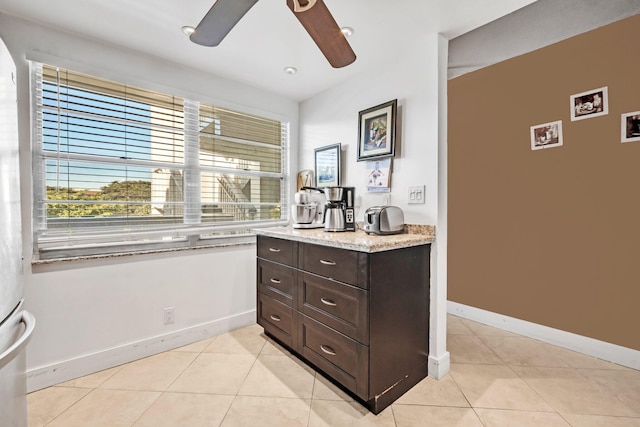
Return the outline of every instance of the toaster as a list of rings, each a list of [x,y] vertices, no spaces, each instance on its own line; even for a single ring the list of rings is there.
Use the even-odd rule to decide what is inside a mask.
[[[364,226],[364,231],[369,234],[386,235],[402,233],[404,230],[404,217],[403,212],[399,207],[393,206],[374,206],[369,208],[365,211]]]

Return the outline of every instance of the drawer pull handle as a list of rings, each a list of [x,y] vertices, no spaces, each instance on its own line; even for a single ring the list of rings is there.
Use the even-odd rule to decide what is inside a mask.
[[[320,262],[321,264],[333,266],[336,265],[336,262],[332,261],[325,260],[321,259]]]
[[[276,253],[281,251],[281,249],[277,248],[271,248],[270,246],[269,250],[270,252],[274,252]]]
[[[281,280],[273,278],[271,278],[270,281],[275,284],[280,284],[281,282]]]
[[[280,323],[281,319],[279,316],[275,315],[270,315],[270,318],[275,321]]]
[[[323,352],[329,355],[334,356],[337,354],[331,347],[323,345],[320,346],[320,347]]]
[[[322,297],[321,300],[322,303],[326,305],[331,306],[333,307],[337,305],[335,302],[329,299]]]

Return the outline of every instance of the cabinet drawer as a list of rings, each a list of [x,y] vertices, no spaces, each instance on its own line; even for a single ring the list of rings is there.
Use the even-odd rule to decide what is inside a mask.
[[[318,322],[304,315],[300,315],[300,348],[303,356],[337,381],[361,397],[366,398],[368,387],[368,347],[361,344]]]
[[[257,238],[257,253],[258,257],[295,267],[297,266],[297,242],[258,235]]]
[[[310,317],[315,319],[348,336],[366,345],[369,343],[368,324],[368,291],[363,289],[327,279],[313,274],[301,273],[300,287],[298,295],[298,310]]]
[[[292,307],[296,293],[296,281],[297,271],[290,267],[260,259],[258,259],[257,268],[257,273],[258,291],[291,307]]]
[[[361,282],[366,271],[363,260],[360,255],[365,256],[357,252],[336,248],[310,244],[302,244],[301,265],[302,269],[322,276],[354,285],[365,287]]]
[[[264,327],[265,331],[273,335],[285,344],[292,348],[296,348],[296,314],[292,308],[277,301],[263,294],[258,293],[258,324]]]

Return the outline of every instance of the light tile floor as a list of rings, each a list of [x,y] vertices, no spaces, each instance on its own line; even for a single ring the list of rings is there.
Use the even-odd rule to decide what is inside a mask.
[[[448,347],[451,354],[451,372],[441,380],[425,379],[376,417],[264,335],[260,326],[251,326],[29,394],[29,426],[97,427],[142,426],[156,427],[243,426],[332,426],[406,426],[611,427],[640,427],[640,372],[457,317],[448,316]]]

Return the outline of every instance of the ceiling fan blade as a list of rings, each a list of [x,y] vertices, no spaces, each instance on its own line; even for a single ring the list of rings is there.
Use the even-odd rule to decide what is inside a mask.
[[[317,0],[315,5],[304,11],[298,12],[294,12],[294,0],[287,0],[287,5],[291,10],[309,34],[333,68],[340,68],[348,65],[354,62],[356,58],[355,54],[338,25],[323,1],[324,0]]]
[[[195,29],[194,33],[190,34],[190,40],[197,44],[205,46],[218,46],[225,37],[239,21],[258,0],[216,0],[216,1]]]

